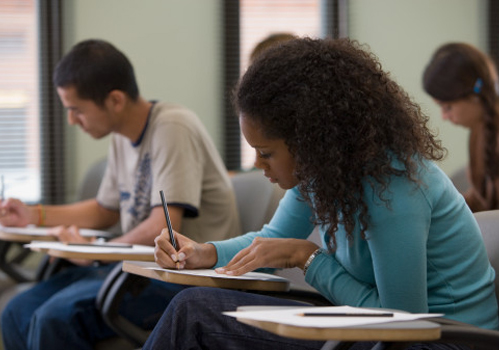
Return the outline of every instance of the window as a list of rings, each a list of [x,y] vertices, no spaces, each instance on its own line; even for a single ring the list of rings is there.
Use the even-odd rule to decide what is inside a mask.
[[[1,0],[0,5],[0,77],[0,147],[0,175],[3,181],[5,197],[13,196],[27,202],[53,202],[54,198],[49,195],[54,192],[50,185],[46,186],[44,181],[62,170],[53,171],[54,166],[47,166],[45,160],[53,158],[43,156],[52,151],[52,147],[46,147],[45,141],[49,138],[59,146],[60,137],[50,137],[46,132],[46,126],[58,118],[57,113],[47,114],[53,90],[48,82],[50,73],[44,65],[52,64],[47,58],[50,47],[46,38],[52,39],[60,35],[51,33],[46,28],[53,28],[54,20],[49,17],[56,2],[51,0]],[[46,91],[48,85],[50,90]]]
[[[225,4],[225,39],[226,61],[225,73],[226,95],[229,101],[230,92],[242,72],[246,69],[251,51],[258,43],[269,35],[278,32],[286,32],[301,36],[319,37],[344,35],[340,26],[340,18],[344,21],[345,17],[344,13],[346,0],[247,0],[233,1],[227,0]],[[229,102],[225,107],[226,143],[225,151],[226,163],[229,169],[250,169],[253,165],[255,153],[240,134],[236,117]]]

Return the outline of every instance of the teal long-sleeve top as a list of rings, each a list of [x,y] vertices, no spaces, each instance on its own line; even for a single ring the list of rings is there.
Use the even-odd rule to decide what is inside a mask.
[[[478,225],[462,196],[457,192],[448,177],[433,162],[423,162],[418,171],[419,182],[414,182],[403,176],[391,176],[388,190],[383,194],[387,202],[381,200],[371,185],[364,185],[364,198],[368,207],[369,223],[366,239],[361,239],[359,224],[353,233],[353,241],[349,241],[342,225],[336,233],[336,245],[334,251],[320,254],[313,260],[307,271],[305,280],[336,305],[389,308],[418,313],[443,313],[448,318],[490,329],[499,329],[497,302],[494,290],[495,273],[489,262]],[[226,265],[236,253],[250,244],[256,236],[279,238],[292,238],[307,239],[314,227],[312,223],[313,209],[303,199],[296,187],[287,191],[270,223],[257,232],[252,232],[226,241],[214,242],[218,256],[217,267]],[[319,227],[324,246],[330,241],[325,227]]]

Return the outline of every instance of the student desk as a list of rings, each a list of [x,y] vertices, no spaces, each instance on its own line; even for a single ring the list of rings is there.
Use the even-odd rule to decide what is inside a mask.
[[[0,240],[23,243],[30,242],[35,240],[40,241],[57,241],[57,238],[53,236],[48,234],[49,228],[41,227],[6,227],[0,226]],[[80,234],[84,237],[100,237],[109,238],[114,235],[106,231],[95,230],[89,229],[80,229]]]
[[[34,240],[52,241],[56,241],[56,238],[48,234],[48,228],[35,227],[31,226],[19,228],[20,227],[6,227],[0,226],[0,269],[17,282],[26,282],[34,279],[36,272],[31,267],[27,267],[23,265],[30,253],[28,249],[23,249],[22,244],[30,242]],[[80,232],[85,237],[110,237],[113,235],[108,232],[85,229],[81,229]]]
[[[150,261],[154,261],[154,247],[139,245],[135,245],[131,248],[108,247],[104,244],[100,245],[70,245],[59,242],[52,242],[34,241],[28,245],[31,250],[45,253],[51,256],[68,259],[83,259],[103,261],[118,261],[129,260]]]
[[[299,339],[314,340],[323,340],[327,341],[323,348],[328,350],[343,348],[345,342],[372,341],[377,342],[373,349],[397,349],[412,342],[420,342],[438,340],[441,336],[441,324],[423,319],[400,322],[379,323],[375,324],[344,327],[336,327],[326,328],[302,326],[296,326],[273,322],[262,321],[242,318],[237,317],[238,321],[270,332],[281,336]],[[238,308],[238,311],[249,311],[262,309],[262,306],[245,306]],[[268,308],[272,310],[284,307],[269,306]]]
[[[258,275],[259,277],[245,279],[234,277],[235,278],[212,277],[210,276],[182,273],[183,270],[178,271],[161,269],[156,263],[145,262],[141,261],[124,261],[122,267],[123,271],[142,276],[166,282],[203,287],[213,287],[231,289],[277,292],[284,292],[289,290],[289,280],[281,277],[265,274]]]

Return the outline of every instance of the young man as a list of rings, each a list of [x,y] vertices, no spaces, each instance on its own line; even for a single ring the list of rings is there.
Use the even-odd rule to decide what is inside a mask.
[[[203,241],[223,239],[240,234],[240,230],[234,195],[225,167],[212,141],[194,113],[180,106],[146,100],[140,96],[132,66],[126,57],[109,43],[98,40],[87,40],[76,45],[58,64],[54,76],[54,83],[63,104],[68,111],[68,124],[79,126],[96,140],[112,133],[107,168],[96,198],[68,205],[50,206],[28,206],[16,199],[8,199],[0,203],[0,224],[8,226],[23,226],[28,224],[63,225],[53,233],[63,242],[83,242],[87,240],[78,233],[78,227],[101,229],[111,226],[120,220],[124,234],[112,241],[136,244],[154,245],[154,239],[166,224],[159,191],[164,190],[168,203],[173,228],[187,233],[191,238]],[[6,349],[92,349],[95,342],[113,335],[112,331],[106,326],[95,307],[95,298],[106,276],[115,264],[98,266],[79,266],[67,269],[14,298],[7,306],[2,315],[2,330]],[[126,305],[130,318],[144,327],[153,327],[154,323],[178,288],[164,284],[153,283],[143,294]]]

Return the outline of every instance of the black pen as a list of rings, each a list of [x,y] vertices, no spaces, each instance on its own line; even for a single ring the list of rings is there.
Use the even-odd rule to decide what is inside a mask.
[[[167,224],[168,229],[171,243],[175,250],[177,250],[176,239],[175,241],[174,233],[172,228],[169,214],[168,209],[163,190],[160,190],[160,194],[163,206]]]
[[[311,317],[393,317],[393,313],[308,313],[307,312],[303,313],[297,314],[298,316]]]
[[[164,194],[163,190],[160,190],[160,194],[164,210],[166,220],[170,238],[170,241],[175,250],[178,251],[177,246],[175,238],[173,229],[172,228],[169,214],[166,200]],[[176,265],[177,269],[179,269],[179,264],[180,264],[177,260]]]

